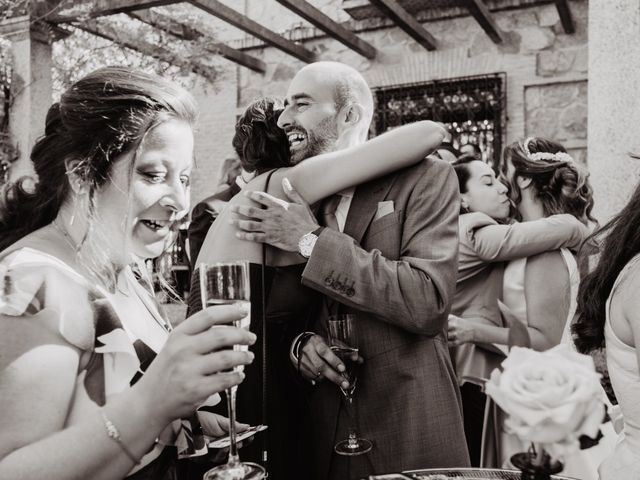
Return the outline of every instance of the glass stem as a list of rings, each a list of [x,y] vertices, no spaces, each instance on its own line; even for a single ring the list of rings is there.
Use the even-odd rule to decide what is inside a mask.
[[[355,407],[353,401],[353,395],[345,395],[347,411],[348,419],[348,445],[353,448],[357,446],[357,434],[355,424]]]
[[[226,394],[228,411],[229,423],[230,449],[227,464],[229,466],[234,466],[239,464],[239,458],[236,440],[236,401],[237,385],[225,390]]]

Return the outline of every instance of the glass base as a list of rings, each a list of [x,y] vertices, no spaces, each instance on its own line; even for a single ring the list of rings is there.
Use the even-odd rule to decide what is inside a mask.
[[[546,457],[546,461],[541,465],[533,465],[531,462],[531,456],[529,452],[522,452],[514,455],[510,458],[511,463],[522,472],[521,476],[522,480],[549,480],[552,475],[559,473],[563,470],[563,464],[557,461],[552,462],[548,455]]]
[[[355,456],[363,454],[369,452],[372,448],[372,443],[368,440],[360,438],[353,439],[349,439],[338,442],[334,447],[334,450],[337,454],[347,456]]]
[[[243,462],[233,466],[227,464],[216,467],[206,472],[202,480],[262,480],[267,478],[266,470],[260,465],[249,462]]]

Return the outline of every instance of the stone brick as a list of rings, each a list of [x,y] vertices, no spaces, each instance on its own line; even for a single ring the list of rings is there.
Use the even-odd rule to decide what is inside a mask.
[[[526,27],[519,30],[518,32],[522,38],[521,41],[521,46],[524,51],[537,51],[546,49],[552,46],[556,37],[552,30],[547,28],[530,27]]]
[[[587,112],[586,81],[545,85],[528,87],[525,94],[526,112],[526,129],[528,134],[544,136],[563,142],[569,140],[573,142],[586,139],[587,131]]]
[[[559,16],[558,11],[555,5],[551,4],[549,5],[544,5],[537,11],[538,25],[542,27],[552,27],[557,24],[560,20]]]
[[[536,136],[554,139],[557,137],[558,129],[559,125],[558,116],[561,110],[559,109],[538,109],[527,115],[526,130],[526,135],[531,136]]]
[[[570,50],[562,50],[556,51],[546,50],[537,54],[537,75],[545,77],[557,76],[557,75],[565,73],[571,70],[576,60],[577,52]]]
[[[573,71],[581,73],[586,73],[588,70],[588,49],[586,46],[581,48],[577,49],[576,53],[576,57],[573,66]]]
[[[565,83],[540,86],[541,102],[543,107],[561,108],[570,105],[575,100],[579,92],[578,84],[571,82],[573,83]]]
[[[587,136],[587,106],[581,103],[577,103],[569,106],[561,113],[559,122],[562,129],[568,133],[567,138],[574,138],[585,139]]]

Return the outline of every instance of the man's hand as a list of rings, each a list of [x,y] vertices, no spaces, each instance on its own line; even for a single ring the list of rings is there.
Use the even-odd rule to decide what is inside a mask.
[[[344,375],[346,368],[342,361],[333,353],[323,337],[314,334],[305,344],[301,351],[300,366],[300,372],[305,378],[313,383],[321,381],[325,378],[345,389],[349,387],[349,383]],[[362,363],[363,359],[355,353],[352,361]]]
[[[263,192],[255,191],[245,193],[249,198],[264,208],[237,205],[230,208],[232,212],[238,217],[230,221],[239,229],[236,235],[240,239],[269,244],[282,250],[293,252],[298,250],[298,242],[302,236],[317,229],[319,226],[308,205],[302,197],[294,189],[286,178],[283,181],[284,190],[292,203],[281,200]]]
[[[458,346],[467,343],[472,343],[474,340],[474,328],[476,323],[468,319],[449,314],[448,320],[448,342],[450,346]]]

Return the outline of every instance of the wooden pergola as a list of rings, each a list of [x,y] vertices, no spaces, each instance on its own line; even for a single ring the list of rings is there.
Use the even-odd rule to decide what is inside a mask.
[[[209,32],[204,22],[183,22],[179,14],[174,17],[168,10],[153,8],[187,3],[201,11],[204,17],[212,16],[245,32],[259,44],[277,49],[305,63],[317,61],[317,54],[300,41],[294,41],[270,29],[218,0],[15,0],[17,4],[27,5],[23,12],[9,16],[0,22],[0,36],[8,37],[12,44],[15,76],[25,83],[12,101],[10,129],[21,155],[10,175],[29,174],[27,153],[41,132],[30,119],[43,117],[51,102],[51,42],[71,34],[70,26],[80,29],[166,62],[195,72],[210,80],[216,79],[217,71],[208,60],[218,56],[257,73],[266,73],[266,64],[262,59],[250,54],[251,48],[234,48],[215,39]],[[499,2],[525,6],[530,4],[555,3],[565,32],[573,33],[575,28],[568,0],[342,0],[342,7],[354,17],[350,5],[359,4],[359,8],[370,9],[369,14],[378,18],[384,28],[397,26],[428,51],[438,50],[438,40],[428,32],[428,21],[419,20],[415,10],[427,9],[431,19],[451,18],[447,12],[454,11],[456,16],[471,15],[492,41],[498,44],[506,42],[506,37],[495,21],[493,12],[499,10]],[[276,2],[311,24],[318,32],[336,40],[358,54],[370,60],[375,59],[378,52],[374,46],[358,36],[358,20],[339,23],[305,0],[262,0],[266,2]],[[170,49],[164,44],[157,44],[134,32],[118,27],[118,21],[109,17],[117,14],[124,14],[152,27],[150,31],[162,31],[164,36],[184,45],[188,51],[206,51],[211,57],[183,56]]]
[[[40,0],[44,11],[51,10],[64,13],[44,13],[42,21],[55,26],[71,25],[147,54],[153,49],[141,39],[117,36],[105,25],[98,23],[95,19],[123,13],[170,34],[183,41],[206,40],[209,51],[237,64],[257,72],[265,72],[265,65],[262,60],[240,50],[232,48],[211,38],[207,33],[162,14],[155,12],[150,8],[181,3],[187,3],[261,40],[265,45],[276,48],[306,63],[316,61],[316,54],[300,43],[292,41],[260,24],[217,0],[75,0],[63,0],[62,7],[52,8],[53,0]],[[377,52],[374,46],[360,38],[344,24],[338,23],[305,0],[274,0],[339,42],[368,59],[375,59]],[[438,42],[429,32],[404,6],[402,0],[369,0],[380,12],[427,50],[437,50]],[[504,36],[497,24],[485,0],[421,0],[427,8],[464,8],[478,23],[492,41],[498,44],[504,42]],[[568,0],[554,0],[565,32],[573,33],[575,28]],[[153,48],[155,56],[176,64],[176,58],[168,52],[163,56],[163,52]],[[191,60],[195,72],[207,72],[207,67]]]

